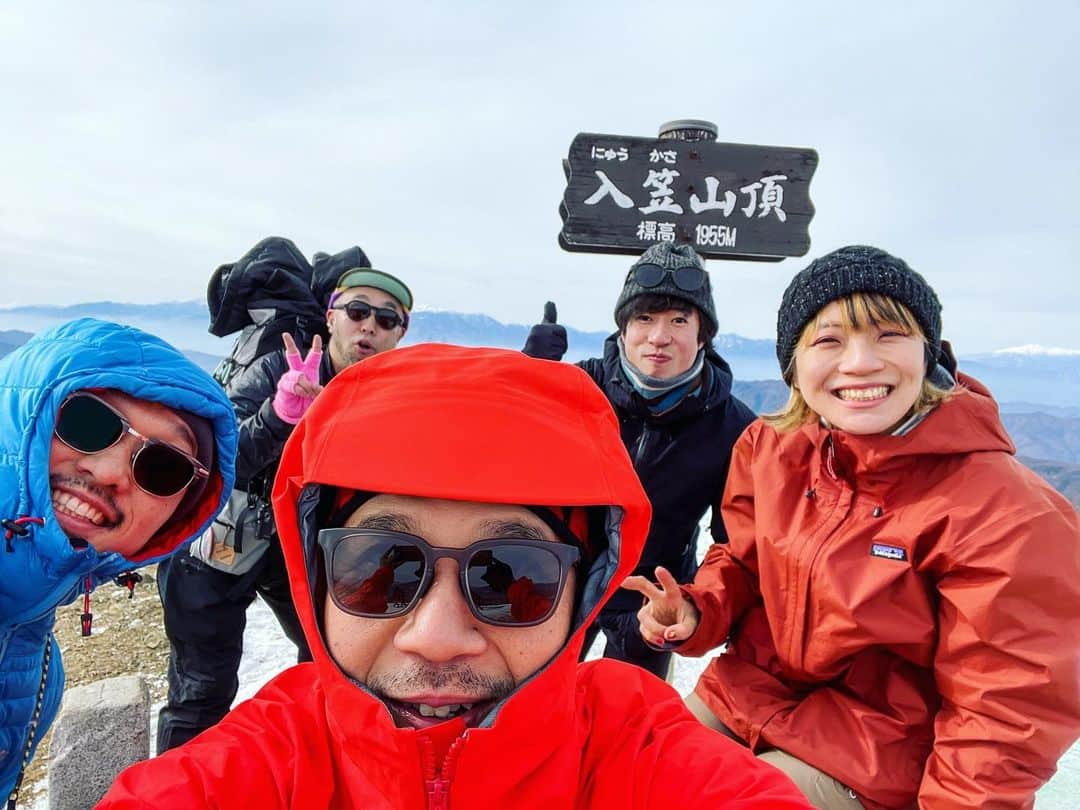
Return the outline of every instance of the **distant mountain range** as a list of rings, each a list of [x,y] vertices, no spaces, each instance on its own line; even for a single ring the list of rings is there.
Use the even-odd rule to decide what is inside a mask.
[[[1025,346],[1003,351],[960,356],[961,368],[987,384],[1001,403],[1036,403],[1035,407],[1050,413],[1050,408],[1066,409],[1065,416],[1080,416],[1080,351]],[[0,309],[0,329],[34,332],[74,317],[89,316],[128,323],[153,332],[182,349],[217,356],[227,353],[233,340],[218,338],[207,332],[209,320],[206,304],[200,301],[135,304],[104,301],[67,306],[38,305]],[[502,323],[487,315],[421,309],[415,312],[405,343],[433,341],[512,348],[522,347],[530,325]],[[734,334],[720,334],[716,339],[716,347],[732,366],[738,380],[779,379],[773,340],[748,339]],[[600,354],[606,332],[585,332],[567,326],[570,348],[566,359],[573,361]]]
[[[986,383],[1000,403],[1005,425],[1025,461],[1077,504],[1080,493],[1080,352],[1022,347],[1012,350],[960,357],[960,369]],[[189,301],[146,304],[99,302],[65,306],[29,306],[0,309],[0,357],[22,344],[35,332],[73,318],[86,316],[127,323],[156,334],[182,349],[195,362],[210,371],[232,347],[232,337],[220,338],[207,333],[209,318],[205,303]],[[774,342],[721,333],[715,340],[715,348],[731,365],[736,377],[735,393],[757,412],[776,410],[786,400],[787,388],[779,379]],[[414,312],[404,343],[437,342],[521,349],[531,326],[502,323],[487,315],[421,309]],[[600,355],[607,332],[585,332],[567,326],[569,349],[566,360],[573,361]]]

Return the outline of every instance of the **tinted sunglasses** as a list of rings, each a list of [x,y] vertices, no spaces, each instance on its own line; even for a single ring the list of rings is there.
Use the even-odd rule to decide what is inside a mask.
[[[345,613],[365,618],[394,618],[412,611],[431,586],[436,560],[446,557],[458,562],[460,586],[473,615],[486,624],[511,627],[529,627],[548,621],[559,601],[570,569],[580,558],[579,548],[562,543],[509,538],[483,539],[463,549],[435,548],[418,536],[389,530],[338,528],[321,530],[317,539],[324,555],[328,592],[334,604]]]
[[[134,482],[143,492],[158,497],[169,497],[182,491],[196,478],[208,478],[209,470],[195,458],[168,443],[146,437],[134,429],[118,411],[102,399],[88,392],[77,392],[67,397],[61,405],[54,431],[57,438],[71,449],[88,454],[96,454],[114,446],[128,433],[140,440],[141,444],[131,456],[131,469]]]
[[[331,307],[336,310],[343,310],[351,321],[362,322],[374,313],[376,324],[384,330],[390,330],[404,324],[405,320],[394,310],[390,308],[376,307],[362,300],[354,299],[345,304]]]
[[[633,278],[640,287],[651,288],[660,285],[666,276],[670,275],[674,284],[677,288],[686,292],[694,292],[700,289],[706,284],[707,276],[704,270],[695,266],[686,266],[674,269],[670,269],[653,264],[642,264],[633,268]]]

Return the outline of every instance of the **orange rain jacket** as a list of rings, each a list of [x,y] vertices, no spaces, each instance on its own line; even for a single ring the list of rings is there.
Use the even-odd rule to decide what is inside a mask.
[[[643,810],[660,807],[809,808],[785,775],[755,759],[748,750],[699,725],[670,686],[637,668],[610,660],[578,665],[585,628],[637,561],[648,529],[649,507],[620,438],[617,421],[604,395],[580,369],[511,352],[428,345],[394,350],[363,361],[341,373],[320,394],[287,443],[274,487],[274,507],[296,604],[315,662],[291,667],[212,728],[185,745],[123,772],[99,808],[363,808],[369,810],[428,808],[600,809]],[[481,725],[445,739],[453,720],[423,732],[395,727],[385,705],[341,672],[326,650],[311,593],[321,588],[322,568],[314,554],[314,511],[322,484],[352,489],[450,499],[562,506],[607,506],[608,544],[591,568],[572,634],[557,656],[490,713]]]
[[[906,436],[854,436],[813,424],[783,435],[758,420],[737,443],[723,500],[723,517],[731,542],[712,546],[693,584],[684,590],[702,612],[701,624],[678,652],[698,656],[730,639],[728,649],[708,666],[695,691],[718,718],[759,750],[776,747],[814,765],[854,789],[868,808],[1032,807],[1034,791],[1053,774],[1058,758],[1080,734],[1080,526],[1075,508],[1017,460],[987,389],[963,376],[961,389]]]

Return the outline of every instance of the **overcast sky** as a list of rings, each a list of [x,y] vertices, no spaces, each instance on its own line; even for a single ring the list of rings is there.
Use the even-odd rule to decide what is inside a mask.
[[[561,163],[575,134],[584,131],[654,137],[661,122],[698,117],[718,123],[721,141],[815,148],[821,160],[809,191],[816,207],[809,255],[772,264],[710,260],[721,330],[758,338],[774,337],[776,307],[789,278],[815,256],[854,241],[878,245],[904,258],[931,281],[944,303],[944,331],[961,354],[1031,343],[1080,349],[1078,96],[1077,43],[1080,4],[1073,2],[804,2],[549,2],[542,4],[444,2],[383,4],[171,3],[5,3],[0,9],[0,248],[5,294],[0,306],[102,300],[149,302],[203,298],[209,273],[268,234],[290,236],[307,255],[360,244],[378,266],[405,278],[421,306],[486,313],[506,322],[533,323],[547,298],[558,302],[561,321],[589,331],[612,327],[612,308],[631,258],[562,252],[557,243],[564,180]]]

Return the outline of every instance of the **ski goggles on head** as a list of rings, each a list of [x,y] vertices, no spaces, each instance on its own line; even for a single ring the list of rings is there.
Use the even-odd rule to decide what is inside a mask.
[[[364,301],[357,299],[353,299],[345,304],[331,306],[330,309],[344,311],[350,320],[357,322],[364,321],[374,313],[375,321],[378,326],[385,330],[390,330],[400,326],[406,325],[407,321],[392,308],[376,307]]]
[[[446,557],[458,563],[460,588],[473,615],[486,624],[509,627],[535,626],[549,619],[557,606],[570,570],[580,557],[579,548],[559,542],[509,538],[483,539],[463,549],[435,547],[416,535],[380,529],[337,528],[320,530],[318,540],[324,556],[328,592],[334,604],[346,614],[368,618],[395,618],[412,611],[431,587],[436,560]]]
[[[54,430],[56,437],[64,444],[74,450],[88,454],[96,454],[116,445],[128,433],[142,442],[130,459],[133,480],[140,489],[150,495],[158,497],[169,497],[182,491],[196,478],[208,478],[209,470],[194,457],[168,443],[147,437],[135,430],[125,418],[112,406],[92,393],[81,391],[69,395],[61,405]]]
[[[655,264],[641,264],[634,267],[632,271],[634,281],[640,286],[646,288],[653,288],[661,284],[668,274],[677,288],[686,292],[694,292],[700,289],[706,284],[707,278],[706,272],[699,267],[689,265],[673,269],[666,268]]]

